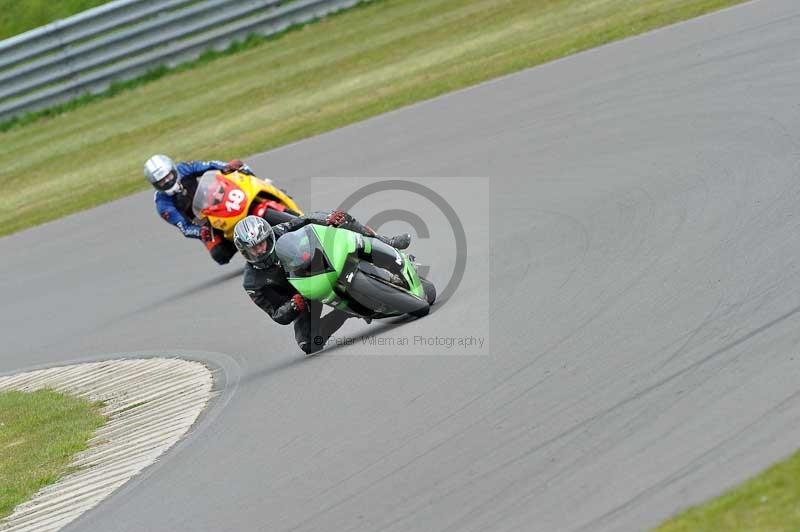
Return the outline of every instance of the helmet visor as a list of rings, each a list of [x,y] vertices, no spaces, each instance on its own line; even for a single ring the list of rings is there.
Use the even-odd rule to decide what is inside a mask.
[[[270,227],[269,231],[264,233],[264,238],[252,244],[242,248],[241,251],[245,259],[249,262],[258,264],[268,262],[270,258],[274,255],[275,239],[272,229]]]
[[[177,177],[175,171],[171,171],[162,178],[152,183],[156,189],[160,191],[164,191],[168,190],[173,187],[176,181]]]

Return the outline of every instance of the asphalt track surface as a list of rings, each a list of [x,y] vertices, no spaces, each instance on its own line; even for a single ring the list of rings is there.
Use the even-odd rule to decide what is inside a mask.
[[[461,286],[448,303],[421,321],[388,326],[347,323],[350,335],[442,334],[490,325],[488,355],[415,357],[413,348],[393,356],[371,356],[365,346],[339,347],[312,358],[300,357],[289,329],[268,323],[239,288],[241,263],[218,269],[195,242],[182,240],[155,216],[149,194],[143,193],[0,240],[1,372],[123,354],[182,353],[217,367],[219,396],[189,438],[70,529],[83,531],[266,530],[544,530],[640,530],[743,479],[796,449],[800,434],[800,7],[796,0],[754,2],[529,70],[252,158],[255,169],[297,191],[306,176],[489,176],[492,244],[471,247],[468,268],[491,261],[485,286]],[[452,201],[472,193],[452,186]],[[491,304],[477,296],[491,285]]]

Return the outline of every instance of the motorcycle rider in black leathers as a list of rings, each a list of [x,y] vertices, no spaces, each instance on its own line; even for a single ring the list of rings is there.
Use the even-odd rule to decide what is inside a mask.
[[[352,315],[336,309],[321,317],[323,303],[304,299],[288,281],[284,272],[275,255],[275,243],[281,236],[311,223],[341,227],[378,240],[396,249],[406,249],[410,243],[410,235],[406,233],[389,238],[377,235],[372,229],[361,224],[345,211],[312,213],[272,227],[260,217],[249,216],[240,221],[234,229],[234,243],[247,261],[244,274],[243,287],[253,301],[277,323],[284,325],[294,322],[295,339],[299,347],[307,354],[321,350],[328,339]],[[382,266],[393,268],[395,251],[391,250],[390,257]],[[390,250],[388,246],[379,246]]]

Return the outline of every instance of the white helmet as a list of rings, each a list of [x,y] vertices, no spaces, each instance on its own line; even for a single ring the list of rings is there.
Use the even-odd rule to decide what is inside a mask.
[[[153,156],[146,161],[144,167],[144,174],[147,179],[154,188],[171,196],[180,189],[180,184],[177,179],[178,175],[177,167],[173,160],[165,155],[158,154]]]

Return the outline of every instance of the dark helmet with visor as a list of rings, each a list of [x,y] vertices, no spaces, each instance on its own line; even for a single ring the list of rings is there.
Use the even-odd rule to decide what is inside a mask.
[[[275,235],[269,223],[262,218],[250,215],[246,217],[237,223],[234,229],[234,244],[248,262],[257,266],[264,267],[268,266],[276,262],[275,247]]]

